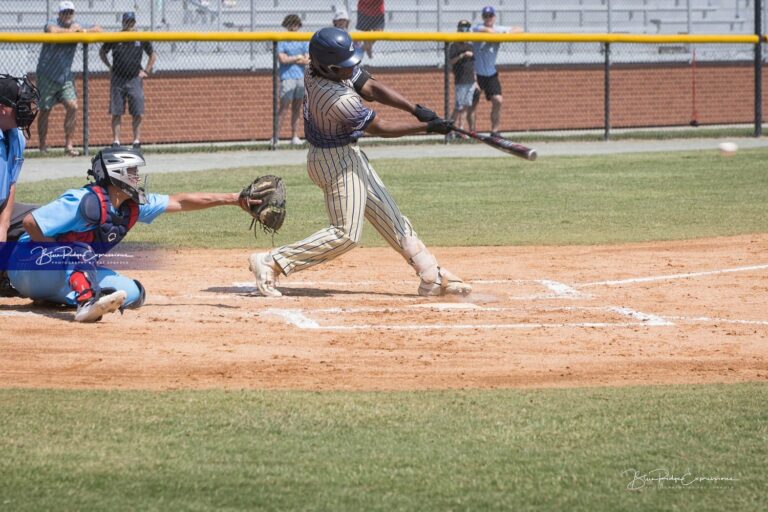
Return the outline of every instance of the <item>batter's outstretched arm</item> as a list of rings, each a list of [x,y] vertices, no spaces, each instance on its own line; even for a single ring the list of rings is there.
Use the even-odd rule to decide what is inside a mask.
[[[167,213],[184,212],[205,209],[220,206],[239,206],[244,208],[239,202],[239,193],[182,193],[170,195],[167,207],[165,211]],[[254,204],[260,204],[260,200],[249,200]]]
[[[376,101],[383,104],[394,107],[414,115],[416,109],[416,105],[403,96],[398,92],[390,87],[373,79],[368,79],[360,90],[361,96],[370,101]]]
[[[404,121],[388,121],[384,120],[378,115],[368,126],[365,130],[366,133],[374,136],[388,138],[417,134],[426,132],[428,124],[417,121],[406,120]]]

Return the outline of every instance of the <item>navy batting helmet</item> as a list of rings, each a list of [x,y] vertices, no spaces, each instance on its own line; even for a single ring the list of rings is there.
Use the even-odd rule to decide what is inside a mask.
[[[329,67],[351,68],[359,64],[362,58],[362,49],[356,48],[351,38],[347,32],[341,29],[333,27],[328,27],[315,32],[310,41],[309,48],[310,57],[315,68],[323,75],[332,79],[337,75]]]

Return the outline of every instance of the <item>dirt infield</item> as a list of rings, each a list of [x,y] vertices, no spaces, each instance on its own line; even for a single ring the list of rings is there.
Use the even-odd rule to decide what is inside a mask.
[[[196,388],[253,388],[369,390],[573,386],[754,381],[768,381],[768,234],[715,239],[596,247],[499,247],[435,249],[440,261],[473,284],[475,292],[464,300],[427,299],[416,296],[417,280],[402,260],[391,249],[357,249],[337,260],[281,280],[282,299],[258,297],[246,261],[247,251],[182,250],[169,255],[166,267],[178,270],[131,272],[149,289],[147,306],[109,317],[95,326],[70,323],[72,311],[33,307],[27,299],[0,299],[1,387],[161,389]]]

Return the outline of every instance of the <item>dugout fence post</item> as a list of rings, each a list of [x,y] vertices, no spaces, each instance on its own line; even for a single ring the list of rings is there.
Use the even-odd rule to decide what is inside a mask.
[[[762,23],[762,0],[755,0],[754,5],[755,34],[759,37],[754,50],[754,69],[755,103],[754,136],[759,138],[762,134],[762,119],[763,115],[762,108],[762,46],[763,42]]]
[[[278,62],[277,41],[272,41],[272,91],[272,138],[268,147],[272,150],[277,149],[278,133],[278,83]]]
[[[449,119],[449,115],[450,81],[449,58],[449,51],[450,43],[444,41],[444,66],[443,64],[444,71],[443,75],[444,85],[444,100],[443,104],[444,112],[444,119]],[[451,137],[451,133],[449,133],[444,136],[444,144],[449,144]]]
[[[83,154],[88,157],[89,154],[89,72],[89,46],[87,43],[83,43],[83,104],[82,108],[83,122]]]
[[[603,140],[609,140],[611,127],[610,118],[611,109],[610,106],[610,43],[606,42],[604,44],[604,131]]]

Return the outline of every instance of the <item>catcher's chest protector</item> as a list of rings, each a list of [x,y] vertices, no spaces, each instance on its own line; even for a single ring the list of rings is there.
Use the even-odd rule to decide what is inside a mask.
[[[103,244],[102,248],[105,252],[110,250],[120,243],[137,221],[139,213],[138,205],[132,200],[128,199],[122,203],[117,213],[110,213],[111,202],[107,191],[98,185],[90,185],[86,187],[91,192],[84,196],[79,207],[79,211],[88,222],[96,225],[95,229],[84,232],[70,232],[57,236],[57,242],[85,242],[90,244],[96,242]]]

